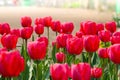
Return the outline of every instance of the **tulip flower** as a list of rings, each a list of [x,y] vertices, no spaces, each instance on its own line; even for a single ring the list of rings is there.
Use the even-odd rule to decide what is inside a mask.
[[[25,16],[23,17],[21,17],[21,23],[22,27],[30,27],[32,23],[32,21],[31,17]]]
[[[105,42],[109,42],[110,41],[111,33],[108,31],[101,30],[103,31],[99,31],[98,34],[99,37],[101,41]]]
[[[68,65],[66,64],[61,64],[55,63],[57,64],[52,64],[50,67],[50,73],[52,80],[68,80],[69,74]]]
[[[2,48],[0,48],[0,55],[2,51],[6,51],[8,50],[4,47]]]
[[[47,47],[48,45],[48,41],[47,37],[42,36],[42,37],[37,38],[37,41],[41,42],[44,41]]]
[[[40,25],[44,25],[44,19],[42,18],[36,18],[34,23],[36,24],[34,25],[42,24]]]
[[[98,37],[99,36],[93,35],[87,35],[89,36],[85,36],[84,39],[84,46],[86,51],[89,52],[94,52],[98,50],[100,41]]]
[[[42,42],[37,41],[33,41],[35,42],[29,42],[27,46],[28,55],[29,55],[31,59],[36,60],[41,60],[45,58],[46,54],[47,46],[46,48],[46,44],[43,40]]]
[[[34,27],[36,34],[38,34],[40,38],[41,33],[42,35],[44,32],[44,26],[41,24],[37,24],[39,25],[35,25]]]
[[[89,64],[87,63],[80,63],[75,65],[74,63],[71,67],[71,72],[72,80],[90,80],[91,73],[91,69]]]
[[[2,23],[4,24],[0,24],[0,34],[4,35],[2,34],[6,33],[6,34],[10,33],[10,25],[7,23]]]
[[[98,50],[98,54],[100,58],[108,58],[108,55],[107,48],[99,48]]]
[[[67,22],[63,24],[62,23],[61,30],[62,28],[62,33],[71,34],[74,28],[74,24],[71,22]]]
[[[45,17],[43,18],[45,27],[50,27],[51,26],[52,18],[51,16],[47,16],[49,17]]]
[[[115,32],[111,35],[114,36],[120,36],[120,31],[116,31],[118,32]]]
[[[82,38],[74,37],[72,38],[68,38],[66,44],[67,52],[68,50],[69,54],[78,55],[82,52],[83,48],[83,39]]]
[[[24,27],[26,28],[22,28],[20,31],[20,34],[23,39],[29,39],[31,36],[33,32],[33,28],[31,27]]]
[[[61,24],[60,21],[52,21],[51,25],[51,29],[56,32],[60,32],[61,28]]]
[[[64,53],[60,52],[58,52],[57,54],[56,52],[56,56],[55,54],[57,61],[57,62],[61,63],[65,61],[65,57],[66,57]]]
[[[70,34],[59,34],[56,38],[56,43],[57,43],[59,47],[64,48],[66,47],[66,43],[67,39],[72,37],[72,35]]]
[[[108,49],[108,55],[110,60],[116,64],[120,64],[120,44],[113,44],[115,45],[111,45]]]
[[[116,30],[117,26],[115,22],[108,22],[105,24],[105,28],[112,33],[114,33]]]
[[[80,31],[81,31],[86,35],[96,35],[97,31],[96,23],[91,21],[88,21],[80,23]]]
[[[120,43],[120,36],[112,36],[110,39],[110,40],[112,44],[116,44]]]
[[[15,35],[19,37],[20,37],[20,29],[12,29],[10,33],[11,34]]]
[[[102,75],[102,68],[97,68],[95,67],[91,69],[91,76],[95,78],[100,78]]]
[[[4,34],[1,39],[1,44],[2,42],[3,47],[5,47],[9,50],[11,50],[15,48],[16,48],[17,40],[18,42],[18,37],[16,35],[8,34]]]
[[[11,52],[3,51],[1,52],[0,57],[0,74],[4,77],[15,77],[19,76],[22,71],[24,70],[25,64],[23,57],[20,56],[20,52],[16,50],[14,51],[9,51]]]
[[[97,25],[96,23],[97,31],[98,32],[102,30],[104,30],[104,24],[100,23],[98,23]]]
[[[76,32],[76,36],[79,38],[82,38],[83,34],[81,31],[77,31],[79,32]]]

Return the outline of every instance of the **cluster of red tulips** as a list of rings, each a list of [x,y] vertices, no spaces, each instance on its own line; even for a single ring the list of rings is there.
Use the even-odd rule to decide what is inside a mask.
[[[120,53],[120,32],[116,31],[117,27],[115,22],[106,22],[105,24],[101,23],[97,23],[92,21],[85,21],[80,23],[80,29],[75,35],[71,35],[74,28],[74,24],[71,22],[62,23],[58,20],[53,20],[51,16],[40,18],[36,18],[34,22],[34,26],[32,26],[32,20],[30,17],[26,16],[21,18],[21,26],[23,26],[19,29],[11,29],[9,24],[7,23],[1,23],[0,26],[0,35],[1,33],[0,41],[2,45],[0,49],[0,78],[3,80],[119,80],[120,74],[119,75]],[[52,36],[49,32],[49,28],[50,29],[56,33],[55,41],[51,42],[50,43],[49,37]],[[41,35],[45,34],[44,33],[44,30],[47,30],[47,34],[46,37]],[[37,38],[35,39],[33,32],[37,33]],[[18,47],[18,42],[22,42],[20,44]],[[30,40],[28,39],[33,38]]]

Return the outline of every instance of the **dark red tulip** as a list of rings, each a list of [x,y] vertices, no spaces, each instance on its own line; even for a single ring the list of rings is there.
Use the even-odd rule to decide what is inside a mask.
[[[115,22],[108,22],[105,24],[105,28],[112,33],[116,31],[117,26]]]
[[[100,78],[102,75],[102,68],[97,68],[95,67],[91,69],[91,76],[95,78]]]
[[[103,31],[99,31],[98,34],[99,37],[101,41],[105,42],[109,42],[110,40],[111,35],[110,31],[106,31],[102,30]]]
[[[23,57],[20,56],[20,52],[16,50],[14,51],[9,51],[11,52],[3,51],[1,52],[0,57],[1,55],[0,60],[0,74],[4,77],[15,77],[19,76],[22,71],[24,70],[25,64]]]
[[[21,23],[22,27],[30,27],[32,23],[32,21],[31,17],[27,16],[23,16],[25,17],[21,17]]]
[[[108,58],[108,55],[107,48],[99,48],[98,50],[98,54],[100,58]]]
[[[61,24],[60,21],[52,21],[51,25],[51,29],[56,32],[60,32],[61,28]]]
[[[12,29],[10,33],[10,34],[15,35],[19,37],[20,37],[20,29]]]
[[[110,39],[110,40],[112,44],[116,44],[120,43],[120,36],[112,36]]]
[[[34,23],[36,24],[34,25],[42,24],[40,25],[44,25],[44,19],[42,18],[36,18]]]
[[[61,30],[62,28],[62,33],[71,34],[74,28],[74,24],[71,22],[67,22],[63,24],[62,23]]]
[[[66,64],[61,64],[55,63],[57,64],[52,64],[50,67],[50,73],[52,80],[68,80],[69,74],[68,65]]]
[[[114,36],[120,36],[120,31],[116,31],[118,32],[115,32],[111,35]]]
[[[74,37],[72,38],[68,38],[66,44],[67,51],[71,54],[76,55],[78,55],[82,52],[83,48],[83,39],[82,38]]]
[[[76,64],[72,65],[71,70],[71,72],[72,80],[90,80],[91,73],[91,69],[89,64],[87,63],[80,63],[78,64],[74,65]]]
[[[104,30],[104,24],[100,23],[98,23],[97,25],[96,23],[97,31],[97,32],[103,30]]]
[[[116,64],[120,64],[120,44],[113,44],[115,45],[111,45],[108,49],[108,55],[110,60]]]
[[[99,36],[93,35],[87,35],[89,36],[85,36],[84,39],[84,46],[86,51],[89,52],[94,52],[98,50],[100,41],[98,37]]]
[[[48,38],[44,36],[40,37],[36,40],[40,42],[44,41],[47,47],[48,45]]]
[[[70,34],[59,34],[56,38],[56,42],[59,47],[65,48],[66,47],[66,43],[67,39],[72,37],[72,35]]]
[[[18,42],[18,37],[16,35],[8,34],[4,34],[1,39],[1,44],[2,42],[3,47],[5,47],[9,50],[16,48],[17,40]]]
[[[45,58],[46,54],[47,46],[46,48],[46,43],[44,41],[40,42],[39,41],[35,41],[33,42],[29,42],[27,46],[28,53],[31,59],[36,60],[41,60]]]
[[[39,25],[35,25],[34,27],[36,34],[40,35],[44,33],[44,26],[41,24],[37,24]]]
[[[7,23],[2,23],[4,24],[0,24],[0,34],[4,35],[2,34],[6,33],[6,34],[10,33],[10,25]]]
[[[77,31],[79,32],[76,32],[76,36],[79,38],[82,38],[83,34],[81,31]]]
[[[20,34],[23,39],[29,39],[31,36],[33,32],[33,28],[31,27],[24,27],[26,28],[22,28],[20,31]]]
[[[44,19],[44,23],[45,27],[50,27],[51,26],[52,18],[53,17],[50,16],[42,18]]]
[[[56,56],[55,54],[57,62],[61,63],[64,62],[66,57],[64,53],[62,52],[58,52],[57,54],[56,52]]]
[[[96,35],[97,31],[96,23],[91,21],[88,21],[80,23],[80,31],[81,31],[86,35]]]

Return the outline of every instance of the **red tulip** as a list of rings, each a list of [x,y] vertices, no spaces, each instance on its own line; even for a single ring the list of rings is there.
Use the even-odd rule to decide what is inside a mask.
[[[2,23],[4,24],[0,24],[0,34],[4,35],[2,34],[6,33],[6,34],[10,33],[10,25],[7,23]]]
[[[41,24],[36,25],[34,26],[36,34],[40,35],[44,33],[44,26]]]
[[[22,27],[30,27],[32,23],[32,21],[31,17],[25,16],[23,17],[21,17],[21,23]]]
[[[52,64],[50,67],[50,73],[52,80],[68,80],[69,75],[68,66],[67,64],[61,64],[55,63],[57,64]]]
[[[0,55],[0,74],[4,77],[15,77],[19,76],[22,71],[23,71],[25,66],[23,57],[20,56],[20,52],[16,50],[14,51],[9,52],[5,51],[2,51]]]
[[[110,40],[112,44],[116,44],[120,43],[120,36],[112,36],[110,39]]]
[[[12,29],[10,33],[10,34],[15,35],[19,37],[20,37],[20,29]]]
[[[108,55],[107,48],[99,48],[98,50],[98,54],[100,58],[108,58]]]
[[[79,38],[82,38],[83,34],[81,31],[77,31],[79,32],[76,32],[76,36]]]
[[[50,16],[42,18],[44,19],[44,23],[45,27],[50,27],[51,26],[52,18],[53,17]]]
[[[102,75],[102,68],[95,68],[97,67],[91,69],[91,76],[95,78],[100,78]]]
[[[98,34],[99,37],[101,41],[105,42],[109,42],[110,41],[111,33],[108,31],[101,30],[103,31],[99,31]]]
[[[114,32],[112,36],[120,36],[120,31],[118,32]]]
[[[74,37],[72,38],[67,39],[66,47],[68,52],[71,54],[76,55],[78,55],[82,52],[83,48],[83,39],[82,38]]]
[[[97,51],[99,47],[99,43],[100,41],[98,37],[99,36],[94,35],[90,35],[85,37],[84,38],[84,46],[86,51],[89,52],[93,52]]]
[[[48,45],[48,38],[43,36],[41,37],[40,37],[36,40],[40,42],[44,41],[47,47]]]
[[[66,47],[66,43],[67,39],[72,37],[72,35],[70,34],[59,34],[56,38],[56,42],[59,47],[65,48]]]
[[[67,22],[63,24],[62,23],[61,30],[62,28],[62,33],[71,34],[74,28],[74,24],[71,22]]]
[[[57,54],[56,52],[56,57],[57,61],[61,63],[65,61],[65,57],[66,57],[64,53],[60,52],[58,52]]]
[[[113,44],[115,45],[111,45],[108,49],[108,55],[110,60],[116,64],[120,64],[120,44]]]
[[[81,26],[80,31],[81,31],[86,35],[96,35],[97,31],[96,23],[91,21],[88,21],[80,23],[80,28]]]
[[[91,73],[91,69],[89,64],[87,63],[78,63],[80,64],[72,65],[71,70],[71,72],[72,80],[90,80]]]
[[[18,37],[15,35],[9,34],[5,35],[7,34],[4,34],[1,39],[1,44],[2,42],[3,47],[5,47],[9,50],[16,48],[17,40],[18,42]]]
[[[46,43],[44,41],[40,42],[39,41],[35,41],[33,42],[29,42],[27,46],[28,53],[31,59],[36,60],[41,60],[45,58],[46,54],[47,46],[46,48]]]
[[[104,30],[104,24],[100,23],[98,23],[97,25],[96,23],[97,31],[97,32],[103,30]]]
[[[61,28],[61,24],[60,21],[52,21],[51,25],[51,29],[56,32],[60,32]]]
[[[36,18],[34,23],[36,24],[34,25],[42,24],[40,25],[44,25],[44,19],[42,18]]]
[[[33,32],[33,28],[31,27],[24,27],[26,28],[22,28],[20,31],[20,34],[23,39],[29,39],[31,36]]]
[[[106,29],[112,33],[116,31],[116,26],[117,26],[115,22],[107,22],[105,25]]]
[[[8,50],[4,47],[2,48],[0,48],[0,55],[2,51],[6,51]]]

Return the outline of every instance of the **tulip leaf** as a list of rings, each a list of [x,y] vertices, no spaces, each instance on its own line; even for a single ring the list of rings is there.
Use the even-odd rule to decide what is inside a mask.
[[[55,55],[57,51],[56,50],[56,46],[53,46],[52,53],[52,57],[54,64],[56,62],[56,58]]]

